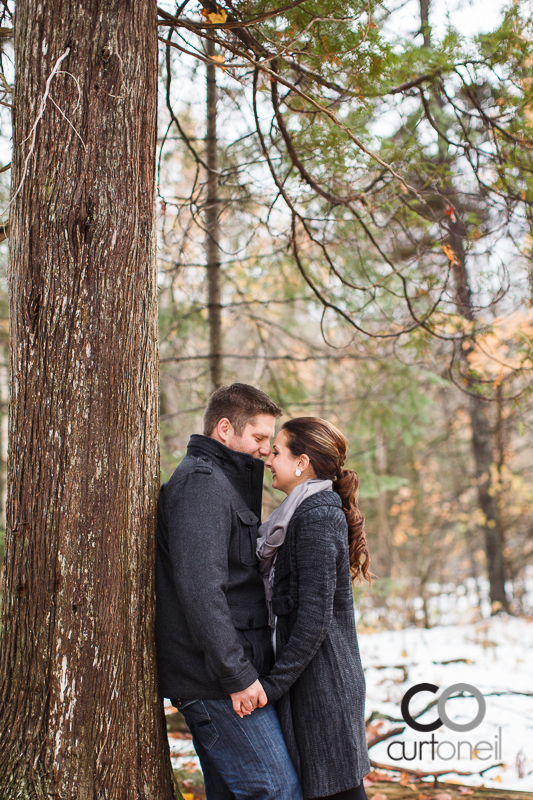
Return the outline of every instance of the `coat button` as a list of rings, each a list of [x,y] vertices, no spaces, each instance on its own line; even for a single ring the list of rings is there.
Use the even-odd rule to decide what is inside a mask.
[[[254,621],[251,617],[248,621],[249,630],[254,628]]]
[[[248,463],[247,465],[246,463],[246,469],[249,471],[251,471],[253,467],[252,468],[252,464]]]

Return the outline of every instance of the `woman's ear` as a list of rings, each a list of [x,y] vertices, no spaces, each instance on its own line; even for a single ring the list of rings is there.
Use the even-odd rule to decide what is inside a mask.
[[[306,454],[302,454],[299,458],[297,463],[299,468],[303,472],[306,470],[310,463],[310,459],[309,458]]]

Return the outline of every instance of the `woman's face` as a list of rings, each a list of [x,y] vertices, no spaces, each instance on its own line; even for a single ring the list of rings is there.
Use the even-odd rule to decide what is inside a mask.
[[[288,494],[298,485],[302,483],[307,479],[315,477],[314,471],[306,454],[299,457],[293,456],[287,445],[285,430],[281,430],[278,434],[274,443],[272,452],[266,462],[266,466],[272,471],[273,480],[272,487]],[[300,477],[295,474],[297,469],[301,470]]]

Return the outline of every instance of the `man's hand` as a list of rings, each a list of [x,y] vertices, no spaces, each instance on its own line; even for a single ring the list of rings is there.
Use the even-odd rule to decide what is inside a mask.
[[[243,691],[237,692],[230,695],[232,702],[234,711],[242,718],[246,715],[251,714],[254,709],[258,707],[264,707],[267,703],[267,697],[259,680],[256,680],[253,684]]]

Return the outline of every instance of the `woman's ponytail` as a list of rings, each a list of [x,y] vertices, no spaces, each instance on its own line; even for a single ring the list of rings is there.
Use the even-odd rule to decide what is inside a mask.
[[[364,578],[371,584],[372,578],[370,571],[370,559],[367,544],[365,529],[365,519],[358,506],[358,475],[352,470],[346,470],[340,467],[337,478],[333,483],[333,490],[341,497],[342,507],[347,519],[350,568],[352,580]]]

